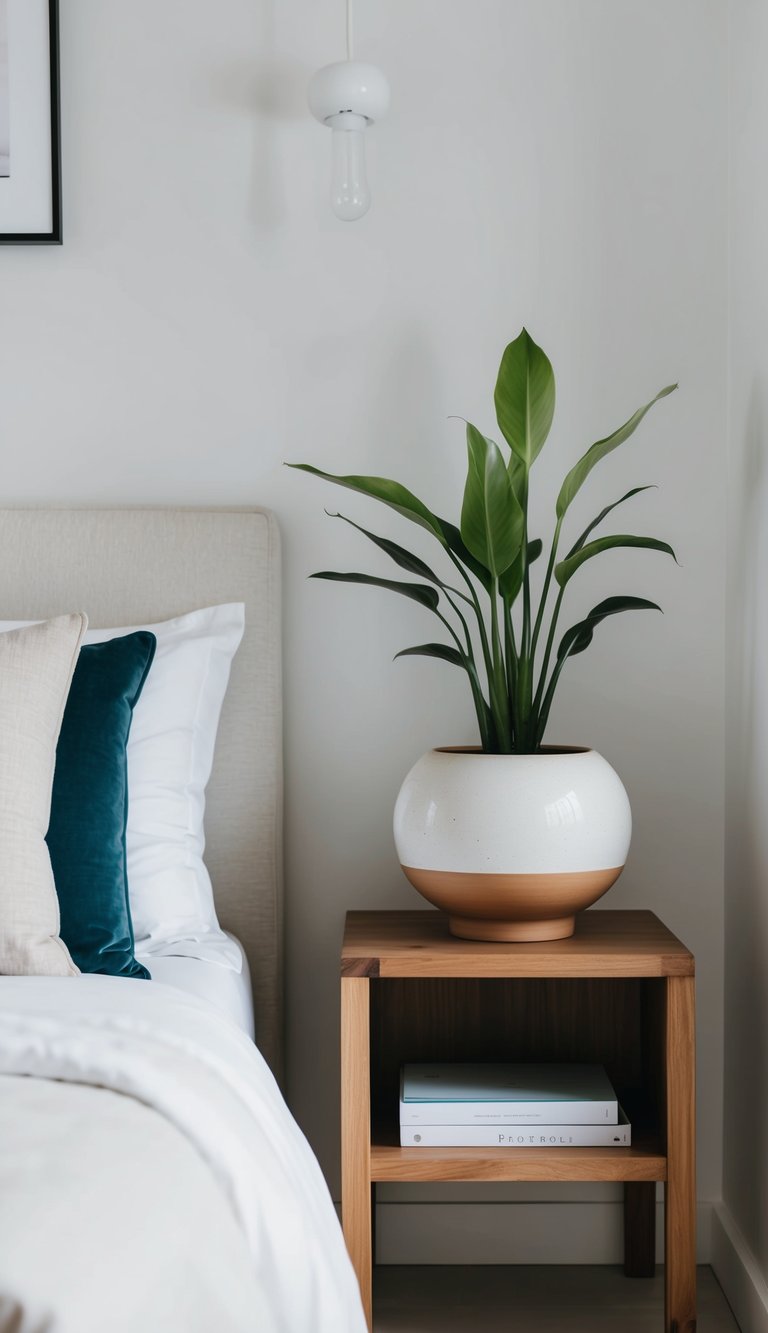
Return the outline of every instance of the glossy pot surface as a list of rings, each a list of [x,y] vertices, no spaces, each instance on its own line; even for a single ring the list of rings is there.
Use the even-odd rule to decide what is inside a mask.
[[[575,913],[594,903],[615,882],[625,863],[631,837],[631,811],[625,790],[616,772],[595,750],[553,747],[535,755],[494,755],[468,749],[437,749],[424,754],[405,778],[395,806],[394,833],[400,862],[408,879],[430,902],[448,912],[452,933],[476,939],[555,939],[573,933]]]

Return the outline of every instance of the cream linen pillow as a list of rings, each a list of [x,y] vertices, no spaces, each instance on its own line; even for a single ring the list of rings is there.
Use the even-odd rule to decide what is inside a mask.
[[[137,953],[151,970],[154,956],[189,956],[241,972],[242,956],[237,944],[221,930],[216,913],[211,881],[203,859],[205,791],[211,772],[220,713],[228,683],[231,663],[243,636],[246,610],[241,602],[200,609],[165,622],[121,628],[89,629],[83,642],[92,645],[147,629],[156,637],[155,657],[133,715],[127,750],[128,776],[128,812],[126,842],[129,899]],[[25,628],[30,622],[0,621],[0,632]]]
[[[0,975],[78,975],[78,971],[60,937],[58,901],[46,841],[57,743],[63,712],[87,621],[84,614],[73,614],[0,635]]]

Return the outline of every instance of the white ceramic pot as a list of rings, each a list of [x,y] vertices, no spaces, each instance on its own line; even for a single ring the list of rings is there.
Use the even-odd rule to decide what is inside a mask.
[[[547,747],[535,755],[494,755],[467,748],[436,749],[425,754],[407,775],[397,798],[394,819],[395,842],[403,871],[416,889],[433,904],[448,912],[451,933],[468,939],[525,941],[563,938],[573,933],[576,913],[592,904],[610,888],[623,869],[631,840],[631,812],[627,794],[616,772],[595,750]]]

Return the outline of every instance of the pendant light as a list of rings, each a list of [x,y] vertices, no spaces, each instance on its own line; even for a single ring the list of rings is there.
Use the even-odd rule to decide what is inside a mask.
[[[343,221],[357,220],[369,210],[371,199],[367,178],[365,155],[365,134],[368,126],[385,115],[389,106],[390,94],[388,80],[377,67],[354,59],[352,0],[346,0],[347,59],[330,64],[317,71],[309,85],[308,100],[311,113],[332,131],[331,207],[336,216]]]

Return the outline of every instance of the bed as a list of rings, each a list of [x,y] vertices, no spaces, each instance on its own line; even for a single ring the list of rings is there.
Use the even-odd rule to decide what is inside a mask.
[[[0,1333],[117,1333],[138,1329],[168,1333],[361,1333],[365,1326],[357,1287],[320,1168],[282,1100],[281,716],[279,543],[274,517],[264,510],[33,510],[0,511],[0,607],[7,620],[42,620],[82,607],[93,625],[141,625],[226,602],[245,602],[245,634],[233,664],[206,801],[206,851],[220,924],[239,944],[243,967],[228,975],[188,956],[151,960],[152,981],[101,975],[0,977]]]

